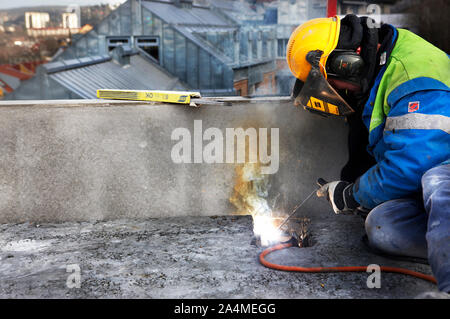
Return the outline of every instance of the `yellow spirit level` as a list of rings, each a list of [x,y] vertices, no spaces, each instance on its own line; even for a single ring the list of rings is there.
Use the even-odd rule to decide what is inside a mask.
[[[97,90],[97,97],[103,99],[113,99],[128,100],[147,101],[162,102],[184,104],[191,104],[191,98],[200,98],[201,96],[199,92],[170,91],[162,91],[154,90],[156,91],[136,90],[125,90],[105,89]]]

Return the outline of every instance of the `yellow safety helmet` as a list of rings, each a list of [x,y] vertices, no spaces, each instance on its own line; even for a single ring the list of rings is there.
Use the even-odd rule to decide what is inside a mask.
[[[325,77],[327,76],[325,69],[326,62],[329,55],[337,46],[340,32],[340,18],[336,16],[331,18],[321,18],[313,19],[297,27],[290,37],[287,47],[287,62],[290,70],[295,77],[305,82],[311,68],[311,66],[306,60],[307,53],[313,50],[320,50],[324,52],[320,60],[321,70]]]
[[[290,71],[297,79],[296,88],[300,93],[296,100],[296,104],[300,104],[306,109],[315,111],[323,114],[346,115],[353,113],[352,109],[332,87],[326,81],[327,75],[325,67],[329,56],[332,51],[336,49],[338,43],[341,23],[339,17],[335,16],[330,18],[321,18],[313,19],[297,27],[290,37],[287,47],[287,61]]]

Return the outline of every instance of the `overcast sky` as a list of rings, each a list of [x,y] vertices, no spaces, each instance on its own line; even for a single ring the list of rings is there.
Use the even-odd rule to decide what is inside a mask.
[[[91,5],[103,3],[121,3],[126,1],[124,0],[0,0],[0,9],[5,9],[21,7],[31,7],[42,6],[57,5],[61,5],[78,4],[83,6],[86,5]]]

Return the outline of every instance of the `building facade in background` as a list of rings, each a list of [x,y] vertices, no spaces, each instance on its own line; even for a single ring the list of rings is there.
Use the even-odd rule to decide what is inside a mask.
[[[62,24],[63,28],[72,28],[72,29],[76,28],[80,28],[80,24],[79,17],[76,13],[71,12],[67,12],[62,14]]]
[[[276,94],[276,58],[277,50],[276,27],[268,25],[244,23],[245,15],[241,14],[246,9],[254,19],[255,13],[237,1],[212,1],[205,5],[196,5],[192,0],[150,1],[128,0],[86,34],[79,37],[62,53],[52,61],[65,64],[69,61],[74,61],[111,55],[112,51],[120,47],[130,48],[150,63],[168,73],[186,89],[199,91],[204,95],[233,95]],[[161,89],[161,87],[148,85],[147,89]],[[50,86],[43,86],[43,90],[52,90]],[[18,90],[14,98],[22,98]],[[39,96],[49,96],[49,94],[42,94]],[[84,67],[80,65],[80,72]],[[152,73],[145,76],[152,77]]]
[[[82,73],[88,66],[92,71],[94,64],[114,63],[113,53],[125,51],[144,59],[133,58],[132,61],[149,64],[149,68],[161,70],[172,79],[167,81],[166,88],[172,82],[185,89],[199,91],[204,95],[240,95],[244,96],[263,95],[290,95],[295,80],[289,71],[285,58],[288,39],[295,28],[309,19],[326,16],[327,8],[327,0],[279,0],[275,1],[215,0],[127,0],[88,32],[72,36],[72,43],[66,50],[60,50],[50,62],[63,65],[62,70],[57,67],[42,68],[39,88],[52,91],[51,83],[56,82],[71,92],[67,97],[82,97],[91,95],[74,93],[75,84],[71,83],[70,75],[59,81],[55,73],[72,70],[69,74]],[[402,15],[389,14],[394,0],[370,1],[377,5],[376,11],[369,11],[369,2],[337,0],[337,13],[342,16],[348,13],[363,15],[372,14],[382,22],[391,23],[398,27],[404,27]],[[74,11],[63,14],[63,26],[68,30],[80,24]],[[139,84],[141,89],[162,89],[157,82],[149,81],[149,86]],[[130,89],[129,85],[116,83],[116,88]],[[12,98],[23,98],[23,90],[19,90]],[[44,92],[38,96],[44,98],[55,96]],[[156,74],[144,74],[151,79]],[[109,89],[114,87],[102,86],[97,88]],[[93,62],[87,65],[82,60]],[[46,81],[46,76],[55,81]],[[94,86],[102,81],[93,81]],[[142,72],[138,68],[134,68],[135,72]],[[32,94],[25,94],[29,99]]]
[[[213,2],[206,6],[197,5],[187,0],[163,1],[145,1],[129,0],[113,12],[90,32],[80,38],[57,59],[64,60],[107,54],[119,46],[129,46],[144,55],[178,79],[187,88],[200,91],[206,95],[228,95],[232,94],[249,95],[259,92],[270,94],[276,93],[275,76],[276,37],[275,28],[271,26],[242,24],[239,20],[231,18],[233,10],[240,12],[235,6],[240,2],[228,1],[221,2],[219,7],[215,7]]]
[[[43,12],[26,12],[25,15],[25,25],[26,29],[41,28],[46,28],[50,21],[50,18],[49,13]]]
[[[80,5],[71,5],[65,10],[68,11],[61,14],[61,22],[56,26],[54,20],[51,27],[49,26],[50,22],[49,14],[45,12],[25,12],[25,23],[28,37],[47,37],[70,36],[79,33],[81,29],[80,14]]]

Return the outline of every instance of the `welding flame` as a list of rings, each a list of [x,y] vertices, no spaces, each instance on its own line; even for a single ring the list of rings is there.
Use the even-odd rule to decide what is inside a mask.
[[[282,238],[282,233],[275,224],[273,217],[269,216],[261,215],[255,215],[253,218],[254,229],[253,227],[254,234],[260,238],[261,244],[263,246],[268,246],[280,242]]]
[[[252,215],[254,227],[253,230],[256,237],[259,238],[262,246],[267,246],[281,241],[282,237],[282,233],[277,228],[282,218],[271,209],[268,200],[268,191],[270,186],[267,175],[262,175],[259,168],[259,164],[255,163],[247,163],[236,169],[237,175],[236,183],[234,187],[234,192],[229,201],[238,208],[238,214],[245,215]]]

